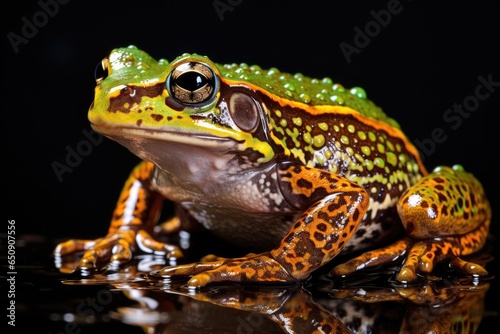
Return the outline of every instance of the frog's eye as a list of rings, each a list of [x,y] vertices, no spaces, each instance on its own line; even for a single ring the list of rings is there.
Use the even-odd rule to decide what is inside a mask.
[[[197,62],[188,62],[180,65],[172,71],[167,80],[167,87],[170,95],[181,103],[194,105],[211,101],[215,95],[217,86],[217,78],[213,71],[205,64]]]
[[[104,58],[96,67],[94,73],[94,77],[96,81],[96,84],[100,84],[108,75],[108,72],[109,62],[108,58]]]

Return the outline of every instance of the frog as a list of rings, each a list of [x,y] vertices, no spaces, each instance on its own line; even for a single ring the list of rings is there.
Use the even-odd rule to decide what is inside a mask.
[[[106,235],[95,240],[71,239],[58,244],[52,253],[59,257],[79,252],[83,254],[73,271],[97,271],[106,264],[123,266],[139,253],[155,254],[170,259],[182,259],[183,252],[179,246],[158,239],[155,233],[159,225],[164,232],[175,233],[195,224],[232,244],[250,249],[248,254],[232,258],[209,256],[193,263],[176,263],[150,273],[152,277],[167,279],[187,277],[187,286],[194,288],[230,282],[244,284],[293,284],[306,280],[327,265],[335,264],[327,275],[333,277],[347,276],[364,269],[400,261],[396,281],[409,284],[431,274],[438,264],[447,264],[463,276],[480,277],[489,274],[485,267],[467,260],[467,256],[482,249],[488,237],[492,211],[484,189],[478,179],[461,165],[439,166],[428,172],[418,151],[403,132],[399,124],[370,99],[362,87],[347,88],[328,77],[320,79],[244,63],[219,64],[198,53],[185,53],[172,60],[156,59],[134,45],[113,49],[102,61],[96,74],[95,96],[87,115],[93,130],[125,147],[141,159],[123,186]],[[163,224],[158,221],[164,202],[174,203],[177,213]],[[352,258],[336,264],[334,258],[351,254]]]

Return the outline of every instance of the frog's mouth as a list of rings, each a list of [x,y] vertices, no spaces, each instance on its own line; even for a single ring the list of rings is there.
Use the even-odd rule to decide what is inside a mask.
[[[94,130],[124,146],[141,159],[152,162],[165,172],[171,175],[175,175],[175,179],[181,179],[182,184],[201,185],[211,179],[219,179],[221,174],[229,168],[234,168],[234,157],[237,150],[238,142],[229,138],[220,138],[201,133],[182,133],[172,131],[103,126],[90,123]]]
[[[141,129],[129,127],[119,127],[115,126],[111,127],[103,124],[91,123],[92,129],[101,134],[111,139],[121,143],[129,141],[139,143],[143,141],[157,141],[159,144],[164,143],[175,143],[198,147],[203,147],[208,149],[212,148],[218,150],[228,150],[235,149],[238,143],[234,139],[226,137],[219,137],[203,133],[173,131],[153,129],[143,128]]]

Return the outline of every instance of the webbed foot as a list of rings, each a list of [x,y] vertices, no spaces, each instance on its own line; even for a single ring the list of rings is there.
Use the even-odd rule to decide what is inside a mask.
[[[262,283],[290,283],[298,281],[288,273],[283,266],[270,256],[268,252],[261,254],[252,254],[241,258],[227,259],[221,258],[214,261],[207,262],[206,259],[202,262],[166,267],[160,270],[151,273],[152,276],[160,276],[164,278],[170,278],[182,276],[192,276],[186,284],[191,287],[202,287],[212,283],[229,282]]]
[[[88,273],[102,268],[106,262],[112,266],[117,267],[129,262],[132,258],[134,253],[139,249],[146,253],[151,253],[164,256],[168,258],[179,258],[183,256],[179,248],[162,242],[156,241],[149,233],[144,230],[123,229],[99,239],[91,240],[72,239],[58,244],[54,250],[53,255],[60,260],[60,271],[66,273],[71,273],[79,271]],[[85,251],[81,259],[75,267],[68,267],[60,259],[66,255],[75,253]]]

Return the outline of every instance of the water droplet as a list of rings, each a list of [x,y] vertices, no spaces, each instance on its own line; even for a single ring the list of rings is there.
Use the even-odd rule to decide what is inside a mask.
[[[349,92],[353,95],[354,95],[360,98],[365,99],[367,98],[366,93],[364,89],[360,87],[352,87]]]

